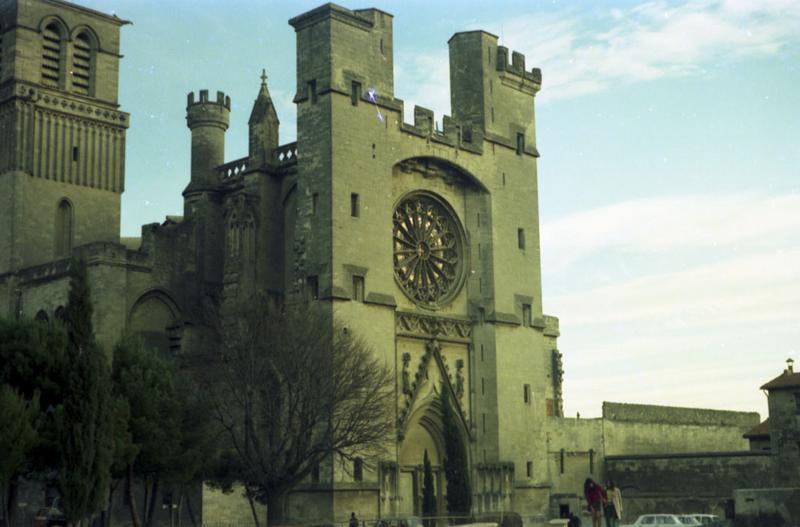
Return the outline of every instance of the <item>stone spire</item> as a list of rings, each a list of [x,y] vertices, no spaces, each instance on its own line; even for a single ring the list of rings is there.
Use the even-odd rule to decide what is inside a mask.
[[[267,76],[265,70],[262,70],[260,89],[252,109],[249,120],[249,153],[250,161],[253,166],[261,166],[271,161],[274,150],[279,146],[279,120],[267,86]]]

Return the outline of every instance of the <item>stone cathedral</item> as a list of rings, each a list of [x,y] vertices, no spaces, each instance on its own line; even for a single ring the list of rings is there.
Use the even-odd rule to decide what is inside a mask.
[[[420,515],[423,453],[427,451],[434,468],[439,505],[444,515],[443,435],[438,392],[452,392],[470,459],[475,514],[517,511],[527,523],[578,507],[584,476],[599,477],[611,440],[603,437],[602,420],[563,419],[558,320],[542,311],[534,101],[542,80],[541,72],[485,31],[458,32],[449,39],[451,112],[438,127],[431,110],[415,106],[413,123],[403,122],[404,104],[394,93],[392,15],[377,9],[350,10],[329,3],[290,20],[297,37],[297,142],[281,144],[278,117],[264,76],[249,117],[249,155],[227,161],[224,148],[232,102],[224,92],[190,92],[186,101],[186,121],[191,137],[191,171],[186,176],[183,215],[142,226],[141,239],[120,238],[120,198],[125,186],[125,155],[125,136],[129,118],[118,102],[119,36],[124,20],[59,0],[13,0],[0,3],[0,316],[55,319],[66,301],[68,257],[76,254],[88,260],[98,340],[110,347],[124,330],[136,333],[165,353],[184,354],[203,343],[205,299],[239,289],[261,289],[285,298],[297,294],[329,306],[330,315],[365,339],[396,370],[395,447],[387,458],[346,468],[334,459],[293,491],[286,505],[291,520],[313,522],[347,519],[351,510],[366,518]],[[741,433],[758,423],[757,415],[723,412],[708,419],[728,427],[714,436],[715,449],[741,449]],[[226,521],[224,499],[203,491],[203,521]],[[649,413],[617,406],[607,422],[646,424]],[[617,455],[653,447],[620,440]],[[672,413],[674,427],[703,425]],[[685,435],[675,433],[672,449],[688,448]]]

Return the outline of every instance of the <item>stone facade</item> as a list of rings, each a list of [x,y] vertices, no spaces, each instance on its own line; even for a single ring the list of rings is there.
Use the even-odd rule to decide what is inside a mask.
[[[223,92],[188,94],[186,122],[191,134],[191,170],[184,193],[184,214],[142,227],[142,238],[119,240],[119,206],[124,184],[124,142],[128,116],[117,105],[120,19],[58,0],[5,1],[0,9],[0,316],[53,318],[67,299],[67,257],[75,254],[88,260],[97,337],[109,349],[122,332],[134,332],[165,353],[189,355],[207,340],[209,304],[240,290],[262,289],[282,298],[302,296],[328,306],[329,317],[362,336],[382,359],[395,366],[396,433],[386,439],[391,455],[366,464],[360,473],[332,458],[290,495],[287,505],[291,520],[307,522],[344,521],[354,509],[363,518],[420,514],[423,452],[429,451],[443,514],[443,435],[437,394],[443,390],[453,393],[472,470],[475,514],[515,510],[530,524],[558,514],[563,498],[576,506],[584,477],[604,478],[604,456],[747,448],[740,434],[758,423],[758,415],[605,404],[603,420],[563,419],[558,319],[542,312],[536,140],[533,105],[542,80],[540,70],[527,68],[524,55],[500,46],[496,36],[483,31],[457,32],[449,41],[452,116],[444,116],[441,130],[429,109],[414,107],[414,123],[403,123],[404,102],[394,96],[392,15],[376,9],[350,10],[329,3],[290,20],[297,36],[297,142],[280,145],[278,119],[264,75],[249,120],[249,156],[225,162],[224,144],[232,102]],[[203,522],[243,522],[226,499],[241,499],[203,488]]]

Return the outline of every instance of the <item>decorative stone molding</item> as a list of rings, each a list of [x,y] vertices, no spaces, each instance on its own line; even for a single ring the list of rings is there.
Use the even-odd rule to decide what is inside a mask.
[[[462,342],[471,342],[473,321],[467,320],[450,318],[398,311],[395,318],[397,335],[425,338],[434,338]]]

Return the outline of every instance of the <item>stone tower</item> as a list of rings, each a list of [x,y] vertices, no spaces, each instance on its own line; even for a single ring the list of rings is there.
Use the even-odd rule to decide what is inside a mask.
[[[214,100],[209,99],[208,90],[200,90],[198,98],[193,92],[187,95],[187,125],[191,132],[191,170],[190,181],[183,193],[184,199],[184,216],[193,222],[195,251],[198,278],[206,283],[221,283],[222,276],[224,231],[221,226],[222,222],[221,194],[218,185],[220,178],[217,168],[224,163],[225,135],[229,125],[231,99],[222,92],[218,91]]]
[[[497,37],[482,31],[458,33],[449,41],[452,115],[444,115],[439,128],[430,109],[414,107],[414,124],[403,122],[403,101],[395,98],[393,80],[392,16],[377,9],[350,10],[329,3],[289,21],[297,35],[297,143],[296,221],[293,232],[294,266],[287,271],[287,289],[304,288],[307,296],[330,306],[331,317],[366,339],[380,359],[394,366],[396,374],[396,433],[392,455],[367,469],[358,464],[345,471],[338,462],[322,469],[313,487],[299,488],[286,509],[292,517],[310,520],[357,509],[368,515],[397,516],[420,514],[421,461],[426,450],[434,467],[439,503],[444,503],[442,418],[438,394],[445,391],[454,399],[462,438],[470,454],[475,512],[512,510],[531,515],[543,514],[548,508],[546,422],[558,406],[552,367],[559,321],[542,313],[534,97],[541,85],[540,70],[526,70],[524,56],[497,45]],[[375,510],[366,506],[366,495],[376,489],[380,497]]]
[[[73,247],[95,241],[119,241],[120,198],[124,188],[125,133],[129,116],[118,108],[119,35],[123,20],[69,3],[53,0],[48,2],[3,2],[0,8],[0,274],[69,256]]]

